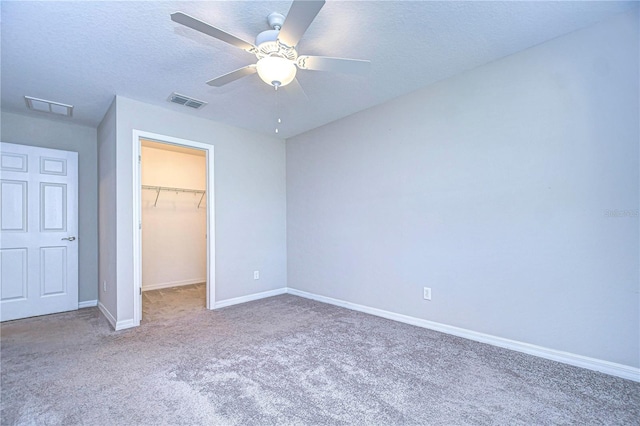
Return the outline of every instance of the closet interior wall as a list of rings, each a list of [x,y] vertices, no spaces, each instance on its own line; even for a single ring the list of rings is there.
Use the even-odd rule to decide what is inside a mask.
[[[206,197],[201,197],[206,187],[206,158],[204,152],[200,150],[176,147],[149,141],[142,141],[141,175],[142,225],[142,291],[206,282]],[[173,188],[185,190],[171,190],[167,188]]]

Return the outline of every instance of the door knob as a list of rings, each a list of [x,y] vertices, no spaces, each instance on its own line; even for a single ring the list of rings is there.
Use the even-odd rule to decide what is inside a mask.
[[[77,238],[73,236],[65,238],[62,238],[62,240],[74,241]]]

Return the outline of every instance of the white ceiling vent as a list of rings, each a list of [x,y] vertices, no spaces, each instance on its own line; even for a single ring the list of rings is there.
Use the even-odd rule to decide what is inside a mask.
[[[207,102],[188,97],[175,92],[170,95],[168,99],[170,102],[175,103],[196,109],[198,109],[206,105]]]
[[[28,96],[24,96],[27,108],[32,110],[42,112],[71,117],[73,112],[73,106],[57,102],[40,99]]]

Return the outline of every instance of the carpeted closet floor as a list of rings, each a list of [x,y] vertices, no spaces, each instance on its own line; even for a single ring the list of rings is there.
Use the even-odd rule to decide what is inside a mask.
[[[1,424],[128,425],[312,425],[317,424],[424,425],[640,424],[640,384],[408,325],[289,295],[283,295],[213,311],[205,310],[203,284],[144,293],[144,320],[139,328],[114,332],[96,308],[5,323],[1,324]]]
[[[206,303],[206,283],[196,284],[157,290],[142,292],[142,324],[160,321],[167,321],[174,317],[178,317],[201,311],[205,311]]]

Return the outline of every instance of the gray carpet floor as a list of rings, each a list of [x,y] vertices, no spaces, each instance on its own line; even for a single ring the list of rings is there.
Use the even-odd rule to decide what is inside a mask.
[[[606,375],[288,295],[283,295],[213,311],[204,309],[204,286],[198,285],[143,293],[143,323],[139,328],[114,332],[96,308],[4,323],[1,327],[1,424],[171,425],[343,425],[508,425],[529,424],[640,425],[640,384]]]

